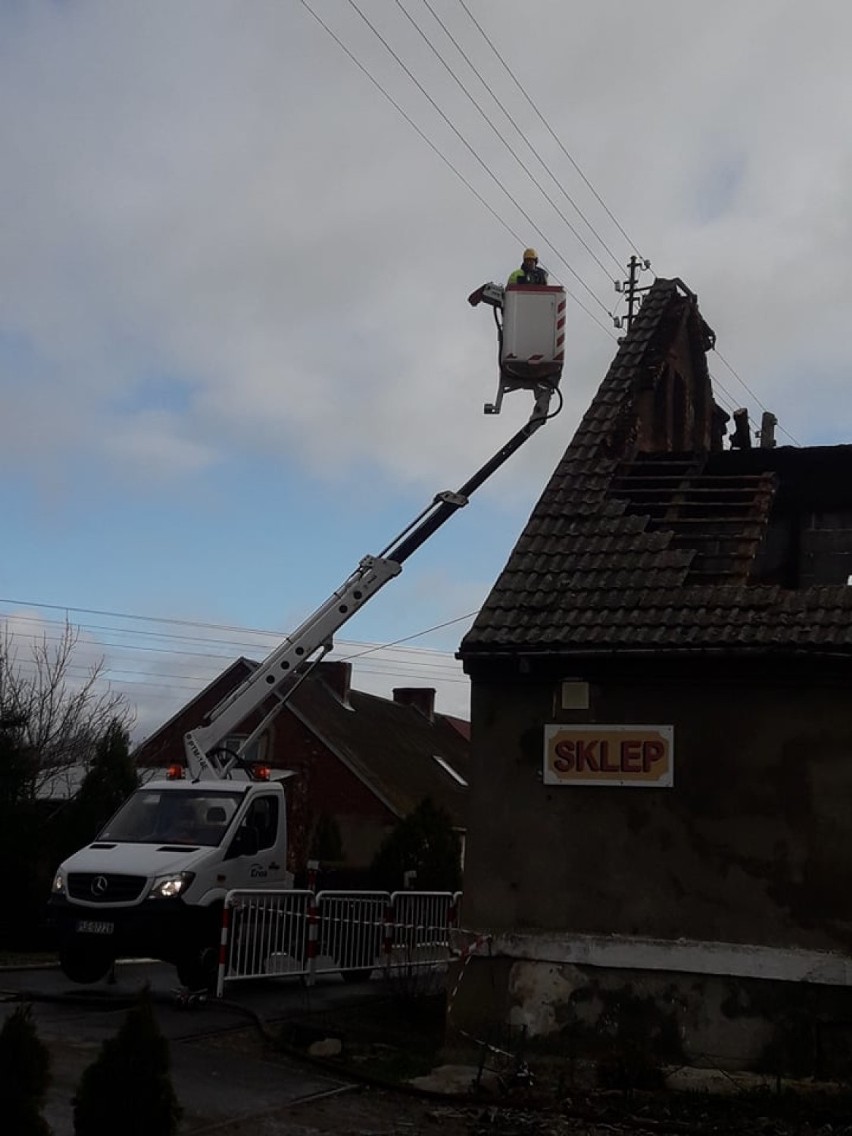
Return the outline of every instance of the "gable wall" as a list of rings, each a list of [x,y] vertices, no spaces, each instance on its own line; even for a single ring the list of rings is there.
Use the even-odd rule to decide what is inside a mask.
[[[713,446],[713,398],[703,353],[697,353],[690,333],[689,312],[684,301],[678,313],[672,316],[671,337],[662,359],[648,369],[640,370],[635,379],[635,402],[638,418],[638,450],[647,453],[683,452],[706,453]]]
[[[133,753],[134,760],[142,768],[167,766],[172,763],[185,763],[184,734],[204,724],[208,716],[243,680],[249,672],[243,667],[236,675],[228,669],[200,696],[189,703],[167,724],[141,743]],[[260,721],[260,713],[255,713],[249,720],[245,730],[252,728]]]

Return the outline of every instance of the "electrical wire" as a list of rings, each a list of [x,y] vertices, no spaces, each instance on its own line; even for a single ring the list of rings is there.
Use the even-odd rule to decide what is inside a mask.
[[[499,179],[425,88],[379,30],[361,10],[355,0],[347,0],[350,6],[357,14],[424,96],[498,188],[509,200],[546,245],[575,278],[600,308],[608,315],[608,309],[583,279],[553,245],[542,230],[514,196],[506,188]],[[300,0],[305,5],[307,0]]]
[[[427,631],[404,637],[390,642],[381,646],[374,646],[357,654],[347,656],[345,661],[362,657],[375,651],[397,647],[400,644],[408,642],[415,638],[433,631],[439,630],[457,623],[474,617],[477,613],[473,612],[444,622],[434,626]]]
[[[439,51],[403,5],[401,0],[395,0],[396,5],[415,29],[438,60],[475,108],[498,139],[506,148],[526,175],[533,183],[545,199],[549,203],[579,242],[600,268],[608,280],[611,280],[611,273],[584,239],[553,198],[524,162],[518,153],[502,134],[484,109],[458,77]],[[430,6],[427,0],[423,0],[427,7],[446,32],[446,27]],[[592,290],[584,285],[594,295]],[[617,259],[616,264],[620,268]]]
[[[187,682],[208,684],[223,673],[221,669],[212,669],[204,674],[173,673],[165,671],[154,671],[135,668],[114,666],[104,661],[97,677],[109,681],[117,681],[110,676],[122,674],[143,676],[147,679],[175,679]],[[357,673],[383,676],[393,674],[407,678],[419,678],[425,681],[456,682],[467,682],[457,667],[454,674],[438,675],[425,674],[413,664],[406,664],[410,669],[400,669],[398,664],[390,668],[381,666],[381,660],[374,660],[379,665],[359,667]],[[90,675],[93,669],[84,663],[68,662],[64,669],[69,672]],[[26,672],[27,665],[26,661],[21,667],[22,672]],[[34,675],[36,671],[30,666],[30,673]],[[348,661],[342,658],[331,661]]]
[[[516,86],[590,191],[619,231],[640,259],[645,259],[629,236],[575,160],[565,147],[538,107],[511,70],[502,55],[469,8],[465,0],[458,0],[461,6],[480,33]]]
[[[151,670],[141,671],[122,671],[104,660],[103,652],[127,652],[133,655],[146,654],[166,654],[174,661],[185,660],[215,660],[222,664],[234,663],[234,653],[208,653],[154,648],[114,642],[101,639],[78,644],[78,649],[83,652],[88,651],[100,654],[97,664],[103,664],[104,674],[118,670],[122,673],[152,674]],[[449,657],[446,661],[429,663],[415,660],[376,659],[379,667],[367,673],[402,675],[432,680],[450,681],[458,670]],[[338,661],[346,661],[386,649],[384,645],[375,645],[364,651],[342,656]],[[46,635],[40,641],[47,643],[63,643],[63,638]],[[91,666],[80,662],[75,668],[90,673]],[[221,669],[214,669],[209,672],[207,681],[216,674],[221,673]],[[156,671],[156,677],[168,677],[164,672]]]
[[[719,359],[731,374],[751,396],[757,403],[761,410],[767,413],[771,413],[752,389],[721,353],[718,348],[714,348],[716,354]],[[779,423],[777,428],[788,437],[797,447],[802,445],[788,430]]]
[[[347,0],[350,5],[490,177],[598,305],[609,317],[613,315],[576,271],[558,251],[513,195],[508,192],[493,172],[464,137],[374,25],[364,14],[354,0]],[[443,153],[310,5],[306,0],[300,0],[303,6],[396,110],[510,235],[518,242],[523,243],[518,234]],[[608,216],[634,251],[641,257],[639,250],[576,161],[564,146],[532,99],[518,80],[493,42],[463,0],[458,1],[512,80]],[[519,163],[524,167],[517,153],[508,144],[476,101],[400,2],[396,0],[397,5]],[[492,95],[516,130],[520,129],[430,4],[424,0],[424,4]],[[612,339],[617,338],[575,294],[566,288],[566,293],[594,323]],[[767,409],[728,361],[717,350],[720,360],[763,409]],[[534,176],[534,182],[590,254],[595,256]],[[618,264],[617,258],[578,208],[578,213]],[[736,408],[736,402],[715,376],[714,383],[730,400],[729,408]],[[801,443],[781,424],[777,427],[797,446]],[[530,147],[555,181],[552,173],[534,149]],[[755,431],[757,427],[750,416],[749,420]]]
[[[31,600],[0,598],[0,604],[27,608],[101,615],[128,620],[170,624],[176,623],[195,628],[219,631],[228,630],[239,634],[265,636],[279,641],[287,637],[285,632],[200,621],[192,621],[167,617],[145,616],[133,613],[107,611],[74,606],[43,603]],[[203,643],[215,643],[235,647],[246,645],[253,649],[258,644],[200,636],[185,636],[162,632],[141,631],[88,624],[79,624],[81,628],[87,630],[105,630],[112,633]],[[395,648],[400,651],[420,655],[431,654],[443,656],[448,653],[436,649],[424,648],[401,648],[396,645],[407,642],[473,617],[474,612],[445,621],[387,644],[370,645],[370,650]],[[65,621],[44,619],[34,616],[24,616],[14,615],[16,621],[34,622],[43,625],[63,626]],[[364,646],[360,642],[339,638],[335,641],[340,645],[355,647]]]
[[[415,131],[418,135],[488,211],[492,216],[513,238],[520,246],[526,242],[494,208],[450,160],[443,153],[368,69],[353,53],[333,30],[316,12],[306,0],[299,0],[303,7],[326,32],[347,56]],[[576,294],[566,287],[566,293],[591,320],[606,334],[611,337],[610,329],[584,304]]]
[[[478,69],[440,16],[435,10],[429,0],[421,0],[453,44],[522,140],[544,169],[558,189],[611,258],[620,274],[623,270],[623,265],[616,255],[585,215],[576,202],[560,183],[538,150],[530,141],[522,129],[491,86]],[[590,254],[594,255],[570,223],[561,212],[557,210],[562,217]],[[596,261],[609,278],[611,274],[595,256]]]
[[[465,0],[458,0],[460,5],[479,32],[513,82],[585,184],[621,234],[640,258],[644,259],[638,248],[573,157],[568,151],[526,90],[517,78],[501,53],[480,23],[472,13]],[[771,413],[757,395],[716,347],[716,353],[722,363],[757,403],[764,412]],[[802,444],[779,422],[777,428],[797,446]],[[450,34],[444,24],[434,12],[428,0],[423,1],[449,36]],[[614,255],[596,231],[592,230],[614,259]],[[749,417],[752,428],[757,429],[756,423]],[[720,389],[725,390],[716,378],[715,383]],[[583,220],[590,224],[578,209]],[[515,127],[519,129],[514,121],[510,119]],[[498,102],[505,114],[505,108]],[[492,91],[488,88],[492,96],[496,98]],[[733,397],[728,395],[734,405]],[[477,70],[477,75],[484,81]],[[457,49],[462,50],[456,42]]]
[[[372,644],[362,651],[356,650],[342,656],[340,662],[383,651],[416,657],[376,659],[374,667],[359,667],[359,674],[391,675],[443,683],[468,681],[458,675],[459,668],[447,653],[433,649],[405,647],[399,645],[473,617],[470,613],[441,623],[388,644]],[[217,660],[224,663],[233,661],[234,651],[244,647],[250,651],[259,644],[241,644],[224,640],[187,637],[193,642],[218,642],[233,649],[229,652],[207,652],[136,644],[101,638],[80,644],[81,648],[99,652],[104,649],[135,654],[165,654],[177,659]],[[155,678],[166,677],[165,672],[136,671],[104,664],[104,673],[99,677],[108,682],[124,681],[111,677],[116,674],[139,674]],[[175,639],[184,638],[165,633],[102,627],[113,634]],[[39,605],[29,601],[0,601],[31,608],[43,606],[51,610],[78,611],[88,610],[58,605]],[[57,620],[41,620],[32,616],[15,616],[16,620],[56,626],[64,626]],[[364,646],[358,642],[338,640],[334,657],[342,650]],[[114,617],[137,620],[147,619],[157,622],[157,617],[144,617],[129,613],[113,613]],[[83,664],[70,664],[68,669],[90,674],[91,668]],[[197,679],[206,683],[213,680],[222,670],[212,669],[208,675]],[[61,636],[44,635],[41,640],[48,643],[62,642]],[[279,633],[265,631],[255,633],[280,639],[284,637]],[[199,627],[219,628],[223,625],[198,623]],[[433,656],[435,661],[424,660],[423,655]],[[182,678],[197,676],[170,675],[167,677]],[[144,685],[138,681],[134,685]]]

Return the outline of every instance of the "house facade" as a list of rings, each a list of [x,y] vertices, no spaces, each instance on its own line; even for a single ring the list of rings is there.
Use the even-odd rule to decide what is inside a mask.
[[[301,876],[309,860],[320,859],[322,868],[338,877],[365,872],[386,835],[427,797],[448,814],[462,841],[465,835],[469,747],[467,724],[436,712],[433,688],[399,687],[389,700],[351,688],[351,663],[320,662],[292,695],[258,743],[257,759],[273,768],[287,769],[296,775],[287,782],[290,870]],[[213,711],[258,665],[241,657],[135,750],[135,759],[141,768],[161,768],[184,761],[183,735],[206,722]],[[246,721],[234,743],[248,736],[270,707],[264,707]]]
[[[458,1023],[510,1023],[577,1053],[632,1043],[654,1060],[832,1076],[849,1059],[852,1012],[852,715],[849,710],[852,647],[852,447],[795,448],[724,448],[726,415],[714,402],[706,355],[715,341],[691,292],[678,280],[656,280],[459,653],[472,682],[472,762],[462,939],[470,953],[453,1011]]]

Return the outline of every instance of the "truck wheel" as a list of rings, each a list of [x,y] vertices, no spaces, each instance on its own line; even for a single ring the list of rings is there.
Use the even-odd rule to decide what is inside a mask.
[[[216,987],[218,972],[218,957],[216,949],[211,947],[197,949],[189,952],[177,960],[175,965],[180,983],[192,991],[206,990],[211,992]]]
[[[71,945],[60,948],[59,955],[60,967],[64,975],[71,981],[82,984],[90,984],[99,981],[109,973],[115,961],[111,954],[78,945]]]

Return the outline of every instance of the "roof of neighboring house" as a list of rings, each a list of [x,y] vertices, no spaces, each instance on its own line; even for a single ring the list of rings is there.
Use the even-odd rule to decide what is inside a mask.
[[[657,280],[652,286],[601,385],[462,646],[463,659],[537,652],[572,654],[614,650],[702,649],[852,652],[852,589],[845,583],[852,573],[852,447],[721,449],[721,443],[677,452],[642,445],[643,409],[659,401],[663,383],[670,382],[676,349],[689,356],[690,387],[669,412],[689,420],[710,382],[705,353],[714,340],[698,310],[696,298],[677,280]]]
[[[469,736],[461,719],[444,717],[433,710],[434,690],[421,688],[401,689],[397,694],[414,696],[412,705],[350,689],[351,663],[327,662],[319,664],[292,693],[283,712],[291,712],[369,788],[392,812],[401,817],[407,815],[427,796],[449,813],[455,825],[463,825],[469,766]],[[215,707],[259,665],[254,661],[240,657],[139,746],[133,756],[143,765],[166,764],[184,759],[180,744],[184,732],[207,721]]]
[[[209,720],[210,713],[257,668],[258,663],[242,655],[232,662],[201,691],[187,702],[169,719],[144,739],[133,751],[132,756],[139,766],[159,766],[184,761],[183,734],[201,725]]]
[[[434,713],[431,719],[418,708],[352,689],[344,702],[322,678],[324,664],[319,664],[319,678],[305,681],[290,699],[289,709],[320,739],[399,817],[407,816],[426,796],[446,810],[457,825],[464,825],[469,773],[469,743],[455,725],[439,713]],[[455,771],[455,777],[442,762]]]

